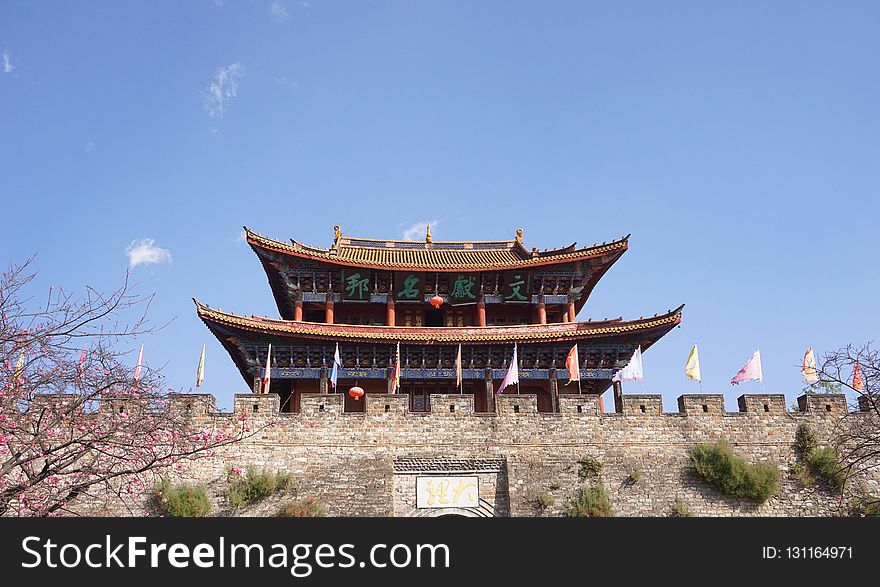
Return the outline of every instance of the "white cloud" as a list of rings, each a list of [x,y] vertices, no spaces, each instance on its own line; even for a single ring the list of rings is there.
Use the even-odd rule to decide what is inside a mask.
[[[281,0],[273,0],[269,8],[269,11],[272,16],[276,18],[279,22],[283,22],[289,18],[289,14],[285,5]]]
[[[213,80],[209,86],[204,90],[204,106],[207,113],[212,117],[222,117],[225,113],[231,99],[237,96],[238,84],[236,80],[245,75],[245,68],[237,62],[226,66],[219,67]]]
[[[244,229],[242,229],[236,236],[233,240],[238,244],[244,243],[246,240],[246,233]]]
[[[96,147],[96,145],[93,141],[89,140],[85,143],[84,148],[84,150],[88,153],[90,153],[94,151]]]
[[[135,239],[126,249],[126,253],[129,258],[129,268],[133,268],[139,265],[163,263],[171,261],[171,251],[155,246],[155,239],[149,238]]]
[[[4,73],[11,73],[14,71],[15,67],[12,54],[9,50],[4,50],[2,57],[2,68]]]
[[[298,90],[298,84],[294,81],[291,80],[285,76],[280,76],[273,78],[276,85],[289,87],[294,90]]]
[[[426,233],[427,226],[437,227],[438,222],[436,219],[423,222],[416,222],[404,231],[402,236],[403,240],[424,240]]]

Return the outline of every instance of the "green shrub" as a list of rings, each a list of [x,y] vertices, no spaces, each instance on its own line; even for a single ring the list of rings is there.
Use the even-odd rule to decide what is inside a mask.
[[[577,462],[579,466],[578,475],[581,479],[594,479],[599,477],[603,469],[603,464],[595,458],[589,456],[585,456],[580,459]]]
[[[276,517],[326,517],[327,513],[323,505],[315,498],[309,497],[302,500],[290,501],[283,505],[276,514]]]
[[[672,509],[672,517],[691,517],[691,513],[687,504],[680,498],[676,496]]]
[[[816,435],[812,428],[807,425],[802,423],[797,428],[795,439],[795,445],[799,454],[803,456],[817,447],[817,440]]]
[[[812,473],[832,490],[839,493],[843,491],[846,481],[846,469],[840,465],[837,451],[831,447],[816,448],[804,455],[804,460]]]
[[[779,472],[777,466],[771,463],[750,464],[741,457],[735,454],[724,439],[712,444],[697,444],[690,450],[690,462],[697,475],[721,492],[730,495],[744,498],[763,503],[777,492],[779,487]]]
[[[805,465],[795,465],[792,469],[795,473],[795,477],[805,486],[815,483],[817,479],[821,481],[832,490],[839,493],[843,491],[847,479],[846,470],[840,463],[837,451],[831,447],[819,448],[815,432],[805,424],[800,424],[797,430],[795,440],[795,446]]]
[[[542,513],[552,506],[554,503],[554,499],[551,495],[541,492],[536,495],[535,501],[537,510]]]
[[[853,515],[860,516],[880,516],[880,497],[873,495],[865,495],[853,504],[852,511]]]
[[[172,486],[167,478],[163,478],[156,488],[155,502],[159,510],[171,517],[203,517],[209,514],[211,510],[211,503],[205,488],[200,485],[180,484]]]
[[[636,483],[641,480],[642,476],[641,469],[635,468],[630,473],[627,479],[628,484],[631,485]]]
[[[569,503],[565,509],[565,514],[569,517],[609,517],[613,516],[611,503],[604,486],[602,483],[584,487],[580,491]]]
[[[294,485],[291,473],[281,472],[272,473],[264,470],[260,471],[252,467],[243,476],[234,470],[230,471],[227,482],[226,496],[229,503],[235,509],[253,504],[277,492],[289,489]]]
[[[797,462],[796,464],[792,465],[789,471],[790,476],[796,480],[802,487],[807,487],[815,483],[816,479],[813,475],[809,467]]]

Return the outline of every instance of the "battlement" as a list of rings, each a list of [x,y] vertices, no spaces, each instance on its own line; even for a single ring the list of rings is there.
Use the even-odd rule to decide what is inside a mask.
[[[685,394],[678,397],[678,412],[663,412],[662,396],[658,394],[622,395],[621,413],[602,413],[599,408],[599,398],[595,395],[562,394],[558,396],[557,409],[553,412],[539,412],[537,398],[535,394],[499,394],[494,397],[495,412],[475,412],[474,396],[467,394],[431,394],[428,411],[410,411],[408,395],[369,393],[363,397],[364,409],[359,411],[346,411],[344,394],[302,394],[298,413],[282,412],[279,394],[235,394],[232,414],[217,410],[215,397],[210,394],[175,393],[168,396],[167,410],[190,418],[228,416],[264,419],[269,418],[302,416],[312,418],[325,416],[386,417],[423,417],[427,415],[442,415],[452,417],[480,417],[515,418],[520,416],[541,414],[559,417],[660,417],[664,416],[719,417],[744,414],[762,415],[782,415],[788,413],[784,394],[744,394],[737,398],[738,412],[726,412],[724,398],[722,394]],[[846,397],[841,394],[806,394],[797,399],[798,410],[794,413],[836,417],[848,413]],[[48,409],[57,410],[79,400],[77,394],[48,394],[34,396],[29,410]],[[105,415],[127,413],[139,405],[127,396],[110,396],[99,400],[97,413]],[[870,397],[860,397],[858,407],[859,412],[871,411]]]

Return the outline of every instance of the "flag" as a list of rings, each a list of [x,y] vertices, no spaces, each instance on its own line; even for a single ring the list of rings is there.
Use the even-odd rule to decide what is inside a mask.
[[[806,383],[815,383],[819,381],[819,378],[817,370],[813,349],[810,345],[806,352],[803,359],[802,374]]]
[[[263,386],[262,393],[268,394],[270,390],[271,380],[271,343],[269,343],[268,348],[267,354],[267,358],[263,376]]]
[[[576,343],[567,355],[565,362],[565,366],[569,374],[569,381],[565,384],[567,385],[573,381],[578,381],[579,383],[581,379],[580,374],[579,365],[578,348]]]
[[[203,344],[197,369],[196,388],[200,387],[201,384],[204,378],[205,347],[205,344]]]
[[[852,388],[857,391],[864,392],[864,382],[861,368],[860,364],[857,360],[853,369]]]
[[[685,373],[688,380],[695,380],[701,383],[701,376],[699,358],[697,346],[696,343],[689,354],[685,368]]]
[[[87,347],[85,343],[79,359],[78,370],[77,374],[79,378],[83,377],[85,370],[85,365],[87,354]]]
[[[23,377],[24,367],[25,361],[24,350],[22,349],[19,356],[14,373],[14,381],[19,384],[23,384]]]
[[[749,380],[763,381],[760,352],[756,350],[752,356],[731,380],[731,384],[735,385]]]
[[[643,371],[641,351],[639,345],[627,365],[611,378],[615,381],[643,380]]]
[[[339,350],[339,346],[337,342],[333,359],[333,364],[331,373],[330,378],[330,382],[335,391],[337,383],[338,375],[338,367],[342,366]]]
[[[519,383],[518,369],[517,346],[515,342],[512,359],[507,373],[501,383],[497,392],[496,393],[502,393],[505,388],[510,385]]]
[[[391,392],[392,394],[396,393],[400,385],[401,370],[400,351],[399,341],[396,346],[394,366],[391,382]],[[335,364],[334,367],[335,370]]]
[[[135,384],[139,383],[142,377],[142,369],[143,357],[144,345],[142,344],[138,357],[134,372],[133,379]]]
[[[461,344],[459,344],[456,358],[455,362],[456,380],[456,386],[461,386],[462,382],[462,349]]]

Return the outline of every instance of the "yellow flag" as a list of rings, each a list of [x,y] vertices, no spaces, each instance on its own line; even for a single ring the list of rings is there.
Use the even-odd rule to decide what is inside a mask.
[[[814,383],[819,381],[813,349],[812,347],[808,347],[803,359],[802,374],[806,383]]]
[[[205,350],[205,345],[203,344],[198,365],[197,371],[196,388],[200,387],[201,384],[204,378],[204,372]]]
[[[701,376],[697,346],[695,343],[690,353],[685,368],[685,372],[687,379],[692,380],[701,381]]]
[[[14,373],[14,380],[18,383],[23,383],[22,379],[24,371],[24,364],[25,362],[24,351],[22,350],[17,361],[16,367]]]

